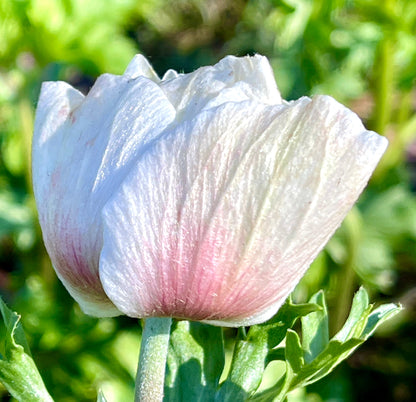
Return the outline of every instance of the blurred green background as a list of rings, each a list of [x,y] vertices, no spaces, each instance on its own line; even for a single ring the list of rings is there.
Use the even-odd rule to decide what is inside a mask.
[[[281,93],[288,99],[319,93],[331,95],[357,112],[368,127],[388,137],[390,146],[367,189],[338,232],[315,262],[295,292],[295,301],[303,301],[320,288],[324,288],[328,297],[333,331],[339,328],[347,313],[353,293],[364,283],[374,302],[393,301],[403,303],[405,311],[389,323],[328,378],[292,397],[290,401],[416,401],[416,395],[416,197],[416,2],[412,0],[252,0],[164,0],[0,0],[0,293],[10,306],[20,313],[36,361],[50,393],[58,401],[94,401],[99,387],[103,389],[109,401],[122,401],[131,399],[141,329],[136,321],[123,317],[97,320],[83,314],[58,281],[43,247],[31,188],[30,165],[30,146],[35,108],[41,82],[47,80],[66,80],[84,92],[88,91],[97,75],[106,72],[121,74],[135,53],[145,54],[160,75],[170,68],[189,73],[201,65],[213,64],[226,55],[264,54],[270,58]],[[10,397],[0,384],[0,401],[9,401]],[[273,381],[278,371],[268,370],[268,381]],[[234,332],[226,331],[230,340]]]

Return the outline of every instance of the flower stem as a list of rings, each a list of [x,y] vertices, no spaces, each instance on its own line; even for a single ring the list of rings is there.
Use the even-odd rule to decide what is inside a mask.
[[[173,319],[164,317],[162,318],[149,318],[145,320],[141,344],[137,374],[136,378],[135,397],[135,402],[157,402],[163,400],[164,385],[166,362],[168,349],[171,323]]]

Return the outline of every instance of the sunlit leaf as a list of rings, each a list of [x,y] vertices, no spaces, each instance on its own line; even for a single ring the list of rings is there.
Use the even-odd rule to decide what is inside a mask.
[[[20,317],[9,309],[0,298],[0,309],[3,321],[1,324],[5,327],[4,335],[3,356],[0,356],[0,380],[10,393],[14,397],[18,400],[28,402],[47,402],[52,400],[45,387],[36,366],[29,353],[29,350],[20,321]]]
[[[312,303],[304,304],[293,304],[290,297],[274,317],[263,324],[251,326],[246,338],[237,341],[234,352],[229,376],[222,385],[217,396],[221,400],[227,400],[232,401],[244,399],[255,392],[261,383],[265,367],[269,362],[275,358],[279,359],[282,356],[273,352],[273,348],[279,344],[284,338],[288,329],[292,327],[297,319],[322,308],[317,304]]]

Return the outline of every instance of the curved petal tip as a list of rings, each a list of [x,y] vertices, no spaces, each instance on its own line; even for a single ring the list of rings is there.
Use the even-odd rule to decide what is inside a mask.
[[[125,70],[124,75],[134,79],[140,76],[143,76],[150,79],[155,82],[159,82],[160,80],[158,76],[146,58],[140,54],[136,54]]]

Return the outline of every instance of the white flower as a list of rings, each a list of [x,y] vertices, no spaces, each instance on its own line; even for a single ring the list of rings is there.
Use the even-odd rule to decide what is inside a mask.
[[[231,326],[248,325],[265,321],[276,312],[341,222],[363,189],[387,145],[385,139],[365,129],[356,115],[328,96],[305,97],[293,102],[281,101],[268,60],[261,56],[239,58],[228,56],[212,67],[203,67],[190,74],[178,74],[170,69],[161,81],[143,56],[137,55],[122,76],[101,75],[86,97],[62,81],[44,83],[38,105],[33,143],[33,183],[45,244],[58,276],[86,313],[98,316],[109,316],[123,313],[133,317],[170,316]]]

